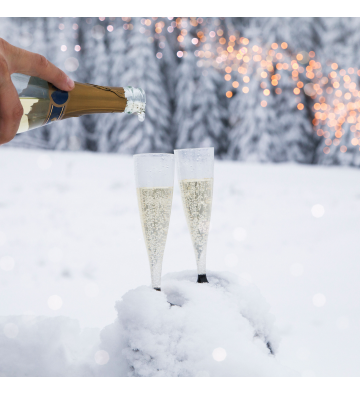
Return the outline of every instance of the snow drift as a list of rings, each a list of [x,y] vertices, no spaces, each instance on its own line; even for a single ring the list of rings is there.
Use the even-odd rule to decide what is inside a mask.
[[[208,272],[209,284],[197,284],[195,270],[169,274],[163,278],[161,293],[146,286],[141,286],[128,292],[115,304],[119,316],[114,323],[104,328],[98,338],[97,330],[81,330],[77,321],[64,317],[47,318],[43,317],[7,317],[0,320],[3,330],[0,336],[0,371],[3,376],[207,376],[279,376],[294,375],[288,369],[278,364],[275,355],[279,340],[273,326],[273,318],[269,311],[269,306],[254,285],[244,282],[240,285],[231,273]]]
[[[0,318],[0,376],[36,377],[41,376],[86,376],[92,373],[86,371],[87,361],[94,356],[93,346],[97,345],[99,330],[87,328],[81,331],[78,321],[67,317],[60,317],[9,316]]]

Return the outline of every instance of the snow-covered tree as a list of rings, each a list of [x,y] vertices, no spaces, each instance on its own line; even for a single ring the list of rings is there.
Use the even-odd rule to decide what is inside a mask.
[[[81,38],[81,63],[85,66],[81,78],[80,82],[91,83],[101,85],[109,85],[108,60],[105,48],[104,38],[106,31],[104,27],[97,18],[82,18],[79,24],[79,34]],[[102,114],[93,114],[83,116],[80,118],[83,131],[83,141],[82,143],[85,150],[98,151],[98,142],[99,138],[97,124]]]
[[[77,23],[77,18],[47,18],[48,26],[47,25],[48,39],[52,44],[48,46],[48,57],[54,64],[68,74],[71,78],[75,79],[78,66],[78,55],[75,50],[75,46],[78,41],[76,37],[78,33],[73,29],[73,24]],[[81,141],[83,138],[81,122],[80,118],[72,118],[55,122],[46,127],[48,134],[47,140],[50,149],[65,150],[76,150],[80,149],[82,145]]]
[[[142,88],[146,93],[146,117],[144,123],[139,123],[136,115],[123,115],[119,128],[121,128],[114,145],[114,151],[122,153],[163,152],[169,152],[171,148],[170,138],[169,134],[170,126],[169,97],[165,88],[163,77],[160,71],[159,59],[155,57],[153,38],[145,35],[142,31],[143,26],[140,21],[140,18],[132,18],[131,22],[132,28],[127,44],[127,48],[124,73],[123,78],[127,85]]]
[[[308,110],[312,103],[306,96],[302,90],[298,90],[299,94],[295,95],[294,90],[297,86],[292,78],[291,71],[287,70],[281,70],[276,73],[281,77],[279,81],[279,86],[282,91],[281,95],[276,93],[276,88],[272,88],[273,99],[272,110],[275,116],[275,127],[273,132],[278,138],[278,145],[282,147],[283,152],[282,156],[282,160],[287,161],[293,161],[303,163],[314,163],[314,152],[318,143],[319,138],[313,129],[312,121],[312,112]]]
[[[172,118],[175,111],[176,85],[176,76],[179,59],[177,56],[177,52],[181,49],[177,40],[177,37],[174,19],[162,18],[162,21],[164,25],[161,33],[155,33],[156,40],[155,38],[156,53],[159,58],[160,71],[164,78],[164,84],[169,100],[169,110]],[[170,134],[172,147],[175,147],[176,133],[171,127]]]
[[[299,22],[297,17],[292,20],[284,18],[253,18],[245,32],[246,36],[251,38],[248,48],[258,43],[262,58],[272,59],[273,63],[267,69],[254,62],[247,67],[250,80],[248,84],[249,91],[247,99],[240,90],[231,102],[230,107],[231,140],[229,154],[233,158],[267,161],[292,161],[312,163],[314,159],[314,151],[318,138],[313,130],[311,122],[311,113],[308,102],[303,92],[299,90],[297,97],[294,93],[297,79],[292,77],[290,69],[276,69],[278,58],[267,54],[271,44],[275,42],[278,46],[283,42],[288,42],[290,38],[295,25]],[[311,42],[310,21],[303,21],[302,45],[299,41],[294,45],[305,46],[306,38]],[[294,56],[304,48],[295,47],[286,51],[277,51],[283,56]],[[258,37],[266,41],[267,45],[259,45]],[[298,110],[298,104],[302,101],[302,107]],[[261,109],[261,102],[267,105]],[[276,82],[272,81],[276,76]],[[303,26],[308,24],[308,28]]]
[[[222,89],[223,79],[219,72],[213,68],[209,67],[201,71],[200,77],[197,82],[197,87],[194,99],[194,113],[193,115],[194,123],[189,140],[186,144],[187,147],[203,147],[214,146],[216,155],[222,155],[226,152],[228,143],[227,138],[227,121],[228,113],[224,103],[225,93]]]
[[[228,153],[230,159],[250,161],[279,161],[284,160],[282,145],[277,136],[272,133],[275,127],[274,120],[274,114],[265,107],[261,107],[261,102],[266,101],[266,105],[272,107],[274,96],[269,96],[265,97],[260,86],[260,79],[255,73],[248,83],[242,83],[239,87],[238,91],[231,100],[229,106],[229,116],[230,128],[229,137],[230,141]],[[245,90],[240,89],[241,87]]]
[[[314,154],[319,138],[313,130],[312,119],[312,108],[313,102],[310,98],[306,96],[303,89],[299,89],[295,92],[299,82],[301,87],[308,81],[297,77],[293,77],[291,68],[277,70],[274,63],[276,73],[280,78],[276,87],[272,87],[272,94],[274,94],[273,111],[275,112],[276,128],[274,132],[278,135],[280,139],[279,143],[283,145],[284,153],[284,160],[306,163],[313,163],[315,159]],[[317,33],[314,27],[314,18],[269,18],[264,30],[265,37],[269,37],[269,43],[276,42],[280,48],[280,43],[287,42],[287,48],[283,51],[283,57],[288,56],[295,60],[298,53],[308,52],[314,49],[315,38]],[[276,94],[278,87],[281,89],[281,94]],[[281,59],[277,61],[281,64]]]
[[[216,156],[222,155],[226,152],[228,143],[227,134],[227,120],[228,116],[226,103],[227,101],[225,94],[224,80],[222,75],[217,68],[213,66],[217,64],[214,59],[206,59],[205,61],[201,60],[195,64],[202,67],[194,67],[195,74],[191,75],[195,80],[195,94],[193,97],[192,117],[193,121],[192,127],[187,132],[188,137],[186,142],[183,142],[183,147],[199,147],[214,146]],[[206,18],[206,29],[208,32],[216,30],[216,26],[217,18]],[[187,40],[187,56],[194,51],[194,46]],[[202,46],[205,51],[213,48],[213,42],[209,41]]]
[[[169,151],[178,147],[214,146],[218,157],[226,156],[239,160],[278,161],[294,161],[308,163],[360,165],[360,136],[357,101],[360,84],[358,72],[360,41],[360,18],[253,18],[245,17],[207,18],[0,18],[0,35],[14,45],[42,54],[77,81],[114,86],[132,86],[144,88],[147,96],[147,113],[145,123],[140,124],[135,116],[120,114],[89,115],[54,123],[17,136],[9,145],[65,150],[70,149],[128,153],[155,151]],[[313,61],[321,62],[321,69],[314,70],[315,77],[310,78],[304,70],[294,77],[290,60],[294,61],[299,53],[305,54],[314,51]],[[302,85],[318,84],[323,88],[320,94],[307,96]],[[313,120],[315,109],[321,103],[327,119]],[[236,56],[243,45],[251,54],[247,62]],[[335,77],[329,77],[334,62],[338,65]],[[250,41],[247,45],[240,42],[240,37],[247,37]],[[299,67],[307,68],[308,58],[306,62],[298,62]],[[271,43],[279,46],[272,54]],[[229,43],[230,36],[235,37],[236,44]],[[224,78],[224,68],[231,78]],[[262,59],[254,60],[254,55],[260,55]],[[232,44],[235,50],[226,52]],[[300,91],[293,92],[299,83]],[[286,43],[285,48],[280,48],[280,43]],[[285,58],[276,58],[280,52]],[[290,67],[282,67],[286,62]]]
[[[108,54],[109,60],[109,69],[108,73],[109,77],[109,85],[117,87],[123,87],[128,85],[124,78],[125,64],[126,58],[125,54],[126,48],[126,42],[125,31],[122,26],[116,25],[114,31],[109,34],[108,44],[109,44]],[[98,149],[102,152],[111,152],[116,150],[117,146],[118,134],[121,133],[121,124],[124,114],[108,113],[110,114],[102,114],[97,124],[98,142]]]
[[[354,117],[352,114],[357,108],[356,103],[358,99],[358,92],[360,88],[360,80],[355,71],[359,66],[360,32],[359,28],[360,24],[360,18],[323,18],[324,24],[326,28],[326,33],[323,38],[324,54],[327,60],[324,75],[327,75],[334,70],[329,66],[335,62],[337,66],[336,73],[338,74],[330,81],[339,83],[338,89],[334,89],[327,96],[327,102],[330,110],[327,112],[335,112],[337,120],[340,120],[335,127],[330,127],[331,121],[322,121],[317,128],[323,130],[323,138],[321,140],[316,152],[317,162],[321,164],[330,165],[345,165],[360,166],[360,155],[359,146],[357,140],[360,136],[358,125],[358,111]],[[336,108],[335,102],[343,104],[342,108]],[[348,81],[344,81],[345,75],[351,79]],[[337,96],[338,91],[342,92],[341,96]],[[343,121],[339,122],[342,117]],[[355,87],[351,86],[355,83]]]
[[[13,45],[19,45],[18,23],[19,23],[21,18],[6,18],[2,17],[1,19],[0,17],[0,37],[9,42]]]
[[[265,107],[261,106],[261,102],[266,101],[266,106],[271,107],[273,96],[264,96],[264,87],[260,87],[261,78],[256,69],[256,65],[252,62],[242,66],[246,71],[246,75],[239,74],[237,77],[239,85],[229,103],[229,121],[230,125],[229,138],[230,142],[229,147],[228,154],[231,159],[254,161],[269,161],[274,157],[278,160],[279,156],[278,149],[274,152],[274,147],[276,143],[272,137],[271,132],[274,126],[273,112]],[[246,37],[252,38],[251,44],[259,43],[255,40],[261,30],[261,21],[252,18],[246,31]]]
[[[177,69],[176,82],[174,124],[176,128],[174,131],[176,133],[175,140],[175,148],[186,148],[191,138],[191,135],[195,125],[194,116],[195,97],[197,93],[196,88],[197,73],[196,58],[191,48],[191,39],[190,34],[185,36],[184,43],[184,49],[187,54],[182,60]]]
[[[96,44],[94,48],[94,53],[96,53],[96,56],[94,60],[93,70],[93,74],[92,83],[102,86],[111,86],[111,80],[109,60],[109,54],[106,49],[105,42],[101,36],[101,34],[105,34],[105,30],[104,26],[100,25],[96,25],[94,28],[98,30],[100,34],[97,36],[95,35],[96,40]],[[97,114],[92,117],[94,124],[94,137],[96,140],[97,146],[97,150],[99,150],[99,142],[102,137],[108,135],[109,127],[108,123],[106,121],[106,117],[113,114]]]

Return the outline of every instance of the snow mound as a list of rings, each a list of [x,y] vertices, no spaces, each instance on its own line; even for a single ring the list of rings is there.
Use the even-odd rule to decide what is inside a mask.
[[[126,293],[116,305],[118,317],[114,324],[105,327],[101,334],[101,349],[107,357],[107,362],[97,367],[94,374],[102,376],[286,376],[295,374],[278,363],[275,356],[279,340],[273,326],[274,317],[269,313],[270,307],[255,286],[246,282],[239,283],[232,273],[208,271],[209,284],[196,284],[196,271],[184,271],[165,275],[162,281],[162,293],[145,286],[139,287]]]
[[[162,293],[144,285],[126,293],[116,305],[118,316],[115,322],[102,330],[99,338],[99,330],[87,328],[82,330],[77,320],[61,316],[53,317],[18,316],[0,317],[0,376],[282,376],[291,376],[295,373],[277,363],[276,355],[279,339],[273,327],[274,318],[269,312],[269,306],[254,285],[243,280],[240,284],[232,273],[208,272],[209,284],[196,284],[197,274],[194,270],[167,274],[162,281]]]

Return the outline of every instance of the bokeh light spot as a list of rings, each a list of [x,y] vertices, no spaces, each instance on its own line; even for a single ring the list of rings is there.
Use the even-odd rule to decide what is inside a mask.
[[[107,364],[110,358],[108,352],[104,350],[100,350],[96,352],[94,357],[95,361],[98,365],[103,365]]]
[[[65,69],[70,72],[73,72],[77,70],[79,66],[79,63],[77,59],[73,57],[70,57],[66,59],[64,63]]]
[[[213,350],[212,355],[214,360],[219,362],[224,361],[227,355],[226,350],[220,347]]]
[[[53,310],[58,310],[62,307],[63,303],[63,302],[60,296],[56,295],[53,295],[49,297],[47,303],[49,308]]]
[[[314,204],[316,205],[312,206],[311,211],[312,215],[316,218],[319,218],[323,216],[325,212],[325,211],[324,207],[320,204]]]
[[[324,306],[326,302],[326,298],[322,293],[318,293],[313,296],[313,302],[314,306],[319,307],[320,307]]]
[[[96,39],[97,40],[101,40],[105,34],[105,28],[101,25],[97,25],[92,28],[91,33],[92,37]]]

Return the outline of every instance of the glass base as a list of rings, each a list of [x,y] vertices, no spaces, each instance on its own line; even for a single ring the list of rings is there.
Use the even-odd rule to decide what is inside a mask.
[[[199,274],[198,277],[197,283],[209,283],[207,279],[206,274]]]

